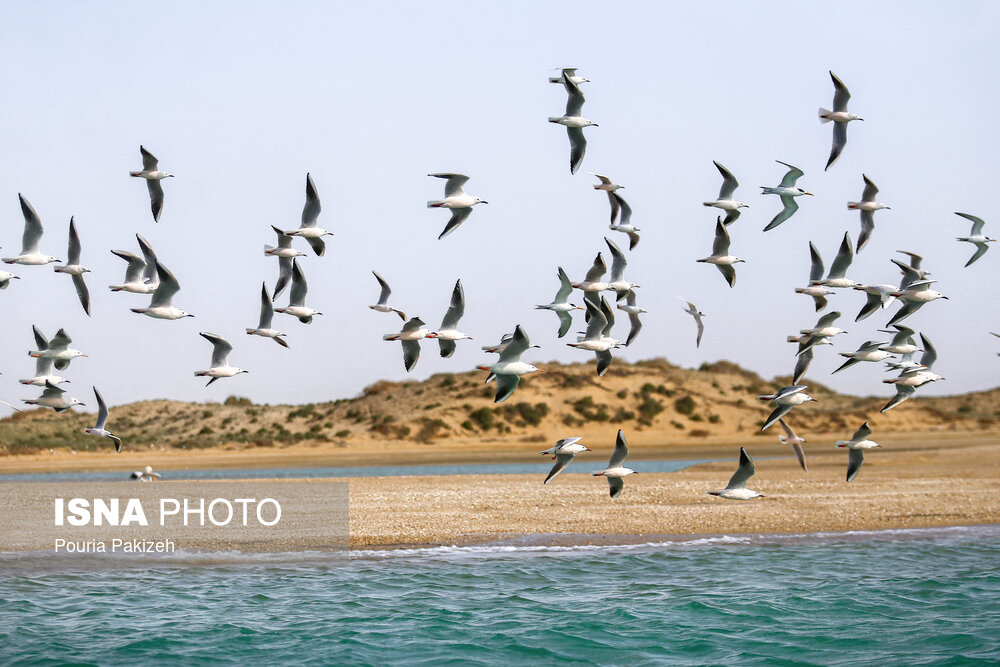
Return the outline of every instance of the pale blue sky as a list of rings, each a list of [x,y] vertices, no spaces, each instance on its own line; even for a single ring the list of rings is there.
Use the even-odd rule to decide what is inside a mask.
[[[961,268],[974,249],[953,239],[969,231],[953,210],[982,216],[995,237],[1000,227],[989,206],[998,170],[996,4],[836,3],[618,3],[242,3],[27,3],[8,6],[0,31],[0,83],[7,94],[0,117],[0,253],[15,254],[23,231],[17,192],[29,198],[47,227],[42,250],[64,258],[69,217],[75,214],[94,302],[92,319],[82,313],[69,279],[45,267],[14,267],[21,279],[0,294],[0,398],[16,403],[37,393],[16,383],[33,372],[31,324],[51,335],[63,326],[89,358],[72,362],[70,394],[92,405],[94,383],[113,406],[139,399],[222,400],[232,393],[271,403],[319,401],[351,396],[373,381],[469,370],[493,357],[478,350],[520,322],[542,349],[525,356],[531,362],[594,360],[556,340],[557,318],[532,307],[552,299],[557,265],[579,280],[609,235],[606,196],[592,190],[587,170],[607,173],[621,184],[643,234],[626,276],[642,285],[639,303],[650,311],[638,341],[615,357],[632,360],[661,356],[686,367],[727,358],[768,377],[791,372],[795,357],[784,337],[816,322],[811,299],[791,291],[806,282],[810,239],[830,263],[845,229],[856,240],[860,221],[844,204],[861,196],[863,171],[875,181],[892,210],[876,214],[876,232],[848,275],[864,282],[898,282],[894,250],[919,251],[950,301],[931,303],[906,322],[930,336],[940,352],[936,370],[949,379],[921,393],[956,393],[996,386],[1000,317],[992,288],[1000,261],[998,248],[967,269]],[[288,333],[289,351],[242,331],[256,325],[261,280],[273,287],[277,266],[261,249],[275,240],[269,226],[297,227],[307,170],[312,173],[324,206],[319,224],[334,231],[327,255],[302,262],[310,285],[309,303],[326,314],[308,326],[278,314],[275,325]],[[378,297],[373,268],[391,281],[396,305],[438,327],[456,278],[462,278],[469,304],[461,328],[475,338],[446,361],[429,340],[414,373],[404,373],[399,345],[381,341],[400,321],[366,309]],[[842,291],[830,299],[848,333],[817,353],[809,379],[857,394],[891,395],[880,367],[866,363],[831,377],[844,352],[875,336],[895,308],[854,324],[863,295]],[[156,321],[128,311],[147,299],[105,289],[123,278],[124,265],[109,249],[137,250],[133,234],[145,235],[182,285],[174,303],[197,317],[177,322]],[[712,159],[729,167],[742,184],[736,195],[752,205],[732,228],[732,252],[747,259],[731,291],[715,268],[693,262],[711,252],[715,213],[700,204],[716,197],[720,181]],[[569,175],[566,131],[545,120],[564,111],[565,92],[545,79],[562,65],[576,65],[587,78],[585,115],[595,121],[582,170]],[[453,236],[436,241],[449,215],[424,206],[443,192],[435,171],[467,172],[469,193],[488,199]],[[818,123],[817,108],[832,102],[831,68],[852,91],[851,110],[867,120],[852,124],[844,156],[825,174],[831,127]],[[800,185],[814,193],[791,220],[765,235],[761,230],[781,206],[757,186],[777,184],[784,172],[776,158],[804,169]],[[127,172],[140,167],[139,144],[145,144],[176,177],[165,183],[166,203],[159,225],[151,221],[145,185]],[[231,362],[252,372],[208,387],[192,373],[207,366],[211,350],[198,331],[219,333],[235,343]],[[701,349],[694,348],[694,326],[677,296],[692,300],[709,315]]]

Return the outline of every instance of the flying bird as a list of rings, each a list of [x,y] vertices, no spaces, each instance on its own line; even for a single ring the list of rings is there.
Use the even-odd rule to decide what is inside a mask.
[[[226,339],[216,334],[205,332],[200,332],[201,336],[213,344],[213,351],[209,370],[197,371],[193,374],[197,377],[211,377],[206,386],[208,386],[220,378],[228,378],[242,373],[246,373],[250,371],[229,365],[228,356],[233,348],[232,344]]]
[[[146,308],[131,308],[132,312],[158,319],[175,320],[194,316],[172,305],[172,298],[180,289],[180,285],[172,273],[158,261],[155,265],[159,279],[159,283],[152,295],[150,306]]]
[[[135,234],[144,258],[139,257],[133,253],[121,250],[112,250],[111,252],[127,262],[125,281],[123,284],[108,286],[111,291],[126,291],[141,294],[152,294],[159,285],[159,279],[156,268],[157,258],[155,252],[144,238],[137,234]]]
[[[584,281],[571,283],[573,288],[580,289],[585,292],[593,292],[595,293],[612,289],[610,284],[601,280],[607,270],[607,268],[601,253],[598,253],[591,268],[587,272]]]
[[[936,291],[929,288],[935,281],[931,280],[921,280],[909,284],[906,288],[890,293],[893,296],[904,302],[900,309],[888,322],[886,326],[892,326],[910,316],[925,304],[933,300],[942,299],[948,300],[950,298]]]
[[[86,314],[90,317],[90,295],[82,274],[91,271],[80,264],[81,245],[74,220],[71,216],[69,229],[68,258],[66,265],[54,267],[54,271],[71,275],[73,283],[82,306]]]
[[[706,315],[702,312],[690,301],[685,301],[688,307],[684,312],[690,314],[695,320],[697,327],[696,347],[700,347],[700,343],[704,330],[704,324],[702,320]]]
[[[381,288],[380,295],[377,304],[373,305],[369,305],[369,308],[376,311],[385,313],[392,312],[396,313],[405,322],[407,318],[404,312],[398,309],[393,308],[388,305],[388,299],[391,293],[391,289],[388,284],[378,273],[373,271],[373,273]]]
[[[445,198],[441,200],[432,200],[427,202],[427,208],[446,208],[452,211],[451,217],[438,239],[439,241],[450,234],[468,218],[472,211],[473,206],[480,203],[489,204],[485,200],[465,194],[464,186],[470,177],[465,175],[452,173],[434,173],[427,176],[446,179],[445,190]]]
[[[786,435],[778,435],[779,443],[790,445],[800,465],[804,471],[808,472],[803,449],[801,445],[806,442],[805,439],[798,437],[783,419],[779,419],[779,423]]]
[[[510,397],[518,385],[521,376],[527,374],[535,372],[544,372],[540,369],[520,360],[521,355],[529,348],[538,346],[533,345],[521,326],[517,325],[512,338],[500,353],[500,358],[496,363],[480,365],[476,369],[488,371],[490,375],[486,381],[495,378],[497,383],[497,391],[493,402],[500,403]]]
[[[65,370],[70,364],[72,360],[78,357],[86,357],[87,355],[78,350],[69,348],[72,340],[62,327],[52,339],[47,346],[34,351],[29,351],[29,356],[35,358],[46,358],[52,360],[57,370]],[[40,342],[44,342],[44,338],[40,341],[38,339],[38,333],[36,328],[36,342]]]
[[[740,452],[739,464],[737,470],[731,478],[726,488],[720,491],[711,492],[707,494],[728,499],[741,500],[747,500],[758,497],[765,497],[758,492],[746,488],[746,483],[755,473],[755,467],[752,459],[742,446]]]
[[[618,341],[614,341],[608,338],[606,334],[609,328],[609,321],[605,311],[607,307],[606,299],[602,299],[602,306],[598,307],[591,301],[586,301],[589,321],[585,335],[575,343],[567,343],[568,346],[594,352],[597,358],[597,374],[602,377],[610,365],[612,360],[611,349],[617,346]]]
[[[795,293],[805,294],[813,298],[815,305],[815,311],[818,312],[826,307],[828,303],[826,296],[834,293],[834,291],[822,285],[824,269],[824,263],[818,251],[811,241],[809,245],[811,261],[811,266],[809,280],[809,286],[805,288],[795,288]]]
[[[559,318],[560,324],[558,331],[558,337],[563,338],[572,324],[572,318],[570,313],[574,310],[584,310],[584,308],[575,304],[569,303],[568,299],[572,292],[573,286],[563,268],[558,266],[558,275],[560,282],[560,286],[552,302],[546,305],[536,305],[534,309],[546,309],[555,312]]]
[[[865,185],[861,201],[857,202],[851,201],[847,203],[848,209],[860,211],[861,223],[861,232],[858,239],[856,252],[860,252],[868,242],[875,226],[873,213],[878,210],[891,208],[887,205],[876,201],[875,197],[879,191],[875,184],[863,173],[863,178]]]
[[[839,355],[848,358],[842,365],[831,373],[834,374],[861,362],[875,362],[882,361],[892,355],[888,352],[878,348],[888,343],[885,341],[866,341],[854,353],[840,352]]]
[[[318,257],[324,255],[326,247],[322,237],[326,235],[333,235],[333,233],[316,225],[321,209],[320,200],[314,184],[309,173],[307,173],[306,182],[306,199],[302,213],[300,226],[298,229],[286,231],[285,234],[305,238]]]
[[[418,317],[413,317],[403,325],[402,331],[396,333],[383,335],[383,341],[401,341],[402,345],[405,371],[409,372],[414,368],[419,358],[420,351],[419,340],[426,338],[434,338],[438,335],[425,328],[425,323]]]
[[[965,268],[969,266],[981,257],[988,249],[988,243],[998,241],[996,239],[989,237],[981,232],[985,223],[982,219],[965,213],[956,212],[955,214],[969,220],[973,223],[969,236],[963,237],[957,237],[956,240],[971,243],[977,247],[975,252],[965,265]]]
[[[852,288],[860,284],[853,280],[846,278],[846,272],[852,263],[854,255],[849,234],[845,232],[841,245],[835,258],[825,279],[815,280],[810,281],[813,286],[824,286],[832,288]]]
[[[597,127],[597,124],[585,118],[581,114],[585,98],[577,83],[573,81],[568,73],[563,71],[563,84],[568,96],[565,114],[560,117],[549,117],[547,121],[566,126],[571,148],[570,159],[571,174],[575,174],[582,163],[586,150],[587,143],[582,129],[591,126]]]
[[[562,84],[564,83],[564,75],[569,77],[572,82],[578,85],[589,82],[589,79],[576,75],[577,67],[566,67],[562,68],[554,68],[561,71],[560,75],[555,77],[549,77],[549,83]]]
[[[305,276],[296,259],[292,259],[291,284],[289,306],[282,308],[275,308],[275,312],[287,314],[298,318],[300,322],[307,324],[311,323],[314,316],[323,315],[319,311],[305,305],[305,300],[308,290],[308,285]]]
[[[848,448],[849,457],[846,480],[848,482],[852,481],[859,472],[864,460],[864,450],[881,447],[881,445],[867,439],[873,433],[867,420],[854,434],[851,440],[847,441],[837,440],[836,446],[842,448]]]
[[[738,257],[729,254],[730,242],[730,236],[720,216],[717,220],[717,224],[713,246],[713,254],[705,258],[696,260],[697,262],[715,264],[731,288],[734,287],[736,278],[735,270],[733,264],[746,261]]]
[[[175,175],[158,170],[158,159],[142,146],[140,146],[143,164],[143,169],[139,171],[131,171],[129,176],[144,178],[146,182],[151,204],[151,208],[154,221],[158,222],[163,208],[164,196],[160,181]]]
[[[41,353],[49,349],[49,342],[39,329],[34,324],[32,328],[35,340],[38,356],[36,356],[36,369],[35,376],[30,379],[19,379],[20,384],[45,387],[47,382],[56,385],[68,381],[67,379],[59,376],[54,376],[51,371],[54,359],[50,357],[46,357]]]
[[[37,405],[49,408],[59,413],[63,413],[69,411],[74,405],[86,405],[74,398],[66,398],[62,395],[66,392],[50,382],[46,382],[43,392],[39,398],[35,399],[22,399],[23,402],[30,405]]]
[[[440,348],[441,357],[448,358],[452,356],[456,349],[455,341],[467,339],[471,341],[471,337],[457,330],[458,323],[464,315],[465,307],[464,291],[461,280],[457,280],[453,290],[449,307],[442,321],[440,329],[435,332]]]
[[[847,126],[850,121],[864,119],[847,111],[847,105],[851,95],[846,87],[837,76],[830,72],[835,89],[832,112],[824,108],[819,109],[820,123],[834,122],[833,131],[833,141],[830,155],[824,171],[828,170],[840,156],[847,142]]]
[[[272,325],[274,313],[273,303],[266,287],[266,283],[262,283],[261,298],[261,306],[258,327],[252,329],[247,327],[246,332],[249,335],[257,335],[263,337],[270,338],[283,347],[288,348],[288,344],[283,338],[286,334],[274,329]]]
[[[277,300],[278,296],[284,291],[292,277],[292,262],[296,258],[307,254],[292,247],[292,237],[272,224],[272,230],[277,234],[277,247],[265,244],[263,251],[265,255],[279,258],[279,275],[272,294],[272,300]]]
[[[610,178],[604,175],[590,172],[589,173],[598,178],[600,182],[591,186],[596,190],[601,190],[607,192],[611,209],[610,224],[613,226],[620,212],[620,205],[617,199],[613,196],[616,191],[620,189],[624,189],[624,186],[612,182]]]
[[[41,265],[62,261],[54,257],[42,254],[39,250],[40,240],[44,232],[41,220],[31,205],[22,195],[18,194],[20,204],[25,222],[22,240],[22,249],[20,255],[14,257],[2,258],[3,262],[8,264]]]
[[[618,246],[605,237],[605,240],[611,253],[613,260],[608,285],[611,291],[615,291],[617,295],[616,300],[622,300],[632,290],[641,286],[624,280],[624,273],[628,263],[624,254]]]
[[[768,395],[757,395],[758,400],[773,401],[776,406],[760,430],[764,431],[779,419],[783,417],[794,407],[803,403],[817,400],[806,394],[802,391],[808,387],[805,385],[795,385],[784,387],[774,394]]]
[[[609,225],[609,229],[613,231],[617,231],[627,235],[630,241],[629,250],[633,250],[637,245],[640,239],[638,232],[642,231],[631,223],[632,209],[622,197],[615,192],[608,194],[617,205],[621,213],[620,219],[618,225],[613,222]]]
[[[743,207],[748,207],[749,205],[743,202],[734,200],[733,195],[739,184],[737,180],[729,170],[714,160],[713,163],[721,174],[723,178],[723,183],[720,189],[719,195],[717,200],[703,203],[705,207],[714,207],[727,211],[724,223],[727,226],[736,221],[741,213],[739,209]]]
[[[591,474],[594,476],[604,476],[608,480],[610,492],[610,496],[613,500],[620,495],[624,487],[624,483],[623,478],[631,474],[638,474],[633,470],[622,465],[627,457],[629,452],[623,431],[619,429],[614,451],[611,456],[607,467],[600,471],[596,471]]]
[[[626,296],[626,305],[617,304],[617,309],[621,310],[629,315],[630,330],[624,345],[630,346],[641,330],[642,326],[639,315],[648,311],[636,305],[636,293],[630,290]]]
[[[98,412],[96,424],[93,428],[87,428],[83,431],[89,435],[108,438],[113,441],[115,447],[116,453],[120,453],[122,449],[122,439],[108,431],[105,427],[109,414],[108,409],[101,395],[95,386],[93,389],[98,405]]]
[[[0,290],[6,289],[9,285],[12,279],[20,279],[19,277],[6,271],[0,270]]]
[[[556,462],[542,484],[546,484],[552,479],[563,471],[570,464],[577,454],[587,451],[592,451],[591,449],[578,443],[583,438],[579,437],[572,437],[559,440],[556,445],[539,453],[543,455],[551,455],[553,460]]]
[[[774,194],[779,196],[784,209],[776,215],[764,229],[765,232],[771,230],[790,218],[800,208],[794,198],[805,195],[812,196],[814,194],[796,186],[797,179],[805,174],[798,168],[786,163],[777,160],[775,161],[789,168],[778,187],[770,187],[762,186],[762,194]]]

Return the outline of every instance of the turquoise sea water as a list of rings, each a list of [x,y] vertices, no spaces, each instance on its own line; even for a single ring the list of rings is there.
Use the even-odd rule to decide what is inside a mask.
[[[0,556],[0,661],[24,664],[389,664],[673,664],[830,665],[997,664],[1000,654],[1000,526],[786,536],[743,536],[669,539],[642,545],[554,547],[532,545],[539,538],[524,538],[509,544],[352,553],[348,559],[319,554],[183,556],[137,562],[125,559],[100,567],[38,554]]]

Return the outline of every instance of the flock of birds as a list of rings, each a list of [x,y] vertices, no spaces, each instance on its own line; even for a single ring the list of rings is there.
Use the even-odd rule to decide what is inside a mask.
[[[919,255],[902,250],[908,261],[891,260],[903,275],[897,284],[863,284],[846,277],[855,254],[863,251],[874,231],[874,212],[891,207],[876,200],[879,189],[865,174],[861,200],[847,202],[848,209],[860,211],[861,228],[856,247],[846,233],[828,272],[817,248],[810,242],[811,267],[808,285],[794,291],[812,297],[817,312],[825,309],[834,290],[851,289],[866,293],[866,301],[854,320],[861,321],[899,301],[901,307],[879,331],[892,334],[891,341],[868,340],[854,352],[840,352],[847,360],[834,373],[864,362],[884,362],[899,375],[883,381],[894,385],[896,393],[880,411],[889,410],[912,396],[918,387],[944,378],[931,371],[937,355],[928,337],[916,331],[900,323],[930,301],[949,298],[934,289]],[[640,315],[647,312],[637,304],[637,285],[625,279],[628,256],[611,238],[604,238],[611,260],[610,275],[601,251],[581,281],[573,282],[563,267],[557,267],[558,289],[550,304],[534,306],[557,314],[559,339],[569,334],[575,310],[585,311],[586,330],[566,345],[595,354],[597,375],[604,375],[612,362],[611,350],[632,344],[642,329]],[[264,245],[264,255],[278,258],[278,277],[271,293],[263,283],[258,325],[245,333],[271,339],[287,348],[286,334],[272,327],[275,312],[293,316],[306,325],[322,313],[306,304],[308,285],[301,260],[307,253],[292,246],[295,238],[304,238],[316,256],[324,256],[329,231],[317,226],[322,204],[310,173],[306,175],[306,199],[298,229],[285,230],[272,226],[278,245]],[[444,358],[453,356],[458,341],[472,338],[458,329],[466,307],[461,280],[456,281],[448,308],[437,331],[389,304],[392,288],[373,270],[380,292],[372,311],[397,314],[404,321],[400,331],[383,335],[384,340],[401,342],[405,369],[411,372],[419,359],[421,339],[437,339]],[[757,398],[775,404],[761,431],[779,422],[802,467],[806,468],[801,442],[784,419],[794,407],[814,400],[800,383],[817,349],[845,331],[835,325],[841,314],[835,311],[821,316],[815,325],[787,339],[797,345],[792,384]],[[147,241],[136,234],[141,256],[125,250],[110,251],[127,263],[124,282],[109,289],[151,296],[149,307],[130,309],[154,319],[175,320],[193,316],[172,303],[181,286]],[[81,403],[58,386],[67,380],[52,373],[66,369],[73,358],[86,355],[69,347],[71,339],[61,328],[50,342],[34,327],[37,349],[28,353],[37,360],[35,376],[20,383],[43,388],[41,396],[23,402],[64,412]],[[717,199],[702,203],[726,213],[717,217],[711,255],[695,261],[715,265],[731,288],[736,284],[736,264],[746,261],[731,254],[730,228],[749,205],[734,198],[740,182],[724,165],[714,162],[723,180]],[[496,362],[476,366],[496,382],[495,402],[502,402],[514,393],[522,376],[543,371],[520,357],[535,346],[519,324],[498,343],[481,348],[500,357]],[[562,86],[568,96],[564,115],[547,119],[566,128],[570,145],[570,172],[575,175],[584,160],[587,142],[583,129],[599,125],[581,115],[585,99],[580,87],[589,81],[572,68],[561,68],[561,74],[548,80]],[[455,173],[433,173],[428,176],[445,180],[444,198],[428,201],[426,207],[448,209],[451,214],[438,240],[455,232],[470,216],[475,205],[489,203],[464,191],[469,176]],[[838,160],[846,146],[848,123],[863,119],[847,110],[850,93],[841,80],[830,71],[835,90],[832,111],[820,108],[820,122],[833,124],[833,141],[826,170]],[[762,195],[777,195],[783,207],[763,229],[768,232],[791,219],[799,208],[797,198],[814,194],[796,185],[805,172],[791,164],[777,160],[787,170],[777,187],[762,187]],[[44,228],[31,203],[18,194],[25,223],[21,253],[2,262],[30,266],[62,261],[39,250]],[[598,180],[593,189],[605,192],[610,204],[610,230],[626,235],[630,254],[640,242],[639,229],[632,224],[632,210],[610,177],[591,172]],[[81,243],[73,218],[69,227],[68,261],[54,271],[70,275],[84,311],[90,316],[90,294],[83,276],[90,271],[81,264]],[[160,169],[156,156],[140,145],[143,168],[129,175],[146,180],[154,222],[160,220],[165,202],[161,181],[174,176]],[[209,378],[208,384],[249,371],[229,364],[232,344],[219,334],[200,332],[213,345],[210,366],[194,375]],[[741,448],[740,465],[726,489],[711,495],[746,500],[761,495],[744,487],[755,471],[751,457]],[[622,478],[635,472],[621,465],[629,452],[621,431],[607,469],[593,474],[609,478],[612,499],[622,492]],[[847,480],[852,480],[860,468],[864,449],[879,446],[866,439],[871,432],[867,421],[850,440],[836,443],[850,450]],[[565,469],[576,454],[589,449],[579,444],[580,438],[568,438],[545,452],[557,460],[545,483]],[[984,220],[966,213],[956,213],[972,223],[970,234],[957,239],[977,247],[966,267],[980,259],[994,240],[983,233]],[[122,441],[104,428],[109,413],[99,391],[93,387],[99,408],[96,426],[85,430],[88,434],[111,439],[120,452]],[[624,341],[612,336],[617,310],[628,314],[630,329]],[[697,327],[696,345],[701,345],[705,314],[692,302],[684,302]],[[0,290],[20,277],[0,270]],[[275,308],[275,301],[290,285],[288,306]],[[582,292],[582,306],[570,301],[575,289]],[[613,293],[613,309],[605,293]]]

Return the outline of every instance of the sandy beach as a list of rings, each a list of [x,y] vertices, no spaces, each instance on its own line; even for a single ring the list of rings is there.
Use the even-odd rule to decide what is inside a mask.
[[[538,475],[503,474],[350,478],[350,547],[381,548],[411,545],[465,544],[503,540],[528,535],[544,542],[630,540],[646,536],[865,530],[990,523],[1000,521],[1000,500],[995,493],[1000,475],[1000,445],[977,433],[949,433],[930,436],[901,435],[878,438],[884,447],[868,453],[862,471],[852,483],[844,482],[847,454],[822,438],[813,438],[806,447],[810,472],[802,471],[784,447],[773,441],[746,444],[756,460],[757,473],[749,485],[767,497],[747,502],[725,501],[706,494],[723,487],[734,469],[738,445],[730,443],[632,447],[631,459],[724,459],[672,473],[641,473],[628,478],[623,495],[611,501],[606,481],[588,474],[603,467],[611,447],[591,442],[597,451],[580,455],[568,470],[546,486],[541,483],[551,461],[538,455],[536,443],[516,443],[499,452],[491,447],[400,448],[396,451],[256,452],[251,456],[229,452],[165,453],[140,459],[161,468],[334,466],[392,464],[506,461],[537,461]],[[129,457],[83,456],[42,458],[12,457],[3,463],[3,472],[130,468]],[[310,540],[302,537],[287,545],[288,550],[309,549]]]

